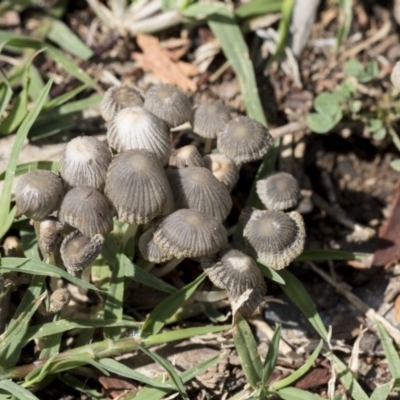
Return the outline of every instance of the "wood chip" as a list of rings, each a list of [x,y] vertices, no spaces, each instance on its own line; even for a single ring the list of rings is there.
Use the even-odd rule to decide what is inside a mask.
[[[296,388],[304,390],[307,390],[319,387],[327,384],[329,380],[331,375],[329,370],[325,368],[315,368],[303,378],[298,381],[295,385]]]
[[[197,88],[196,83],[189,78],[198,74],[198,70],[196,66],[180,61],[173,61],[170,56],[171,52],[162,48],[161,47],[158,38],[148,35],[140,34],[137,37],[137,42],[143,53],[134,52],[131,57],[139,63],[144,70],[152,72],[162,83],[169,83],[178,86],[184,91],[195,92]]]

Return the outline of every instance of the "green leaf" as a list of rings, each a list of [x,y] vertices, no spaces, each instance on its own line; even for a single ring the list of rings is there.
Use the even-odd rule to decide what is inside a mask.
[[[235,10],[235,15],[239,18],[247,18],[259,15],[263,15],[271,13],[276,13],[281,11],[283,2],[282,0],[253,0],[243,4]]]
[[[0,120],[2,119],[4,111],[5,111],[12,97],[13,92],[12,87],[8,79],[0,67],[0,76],[5,84],[5,90],[0,92],[1,97],[0,98]]]
[[[73,375],[66,373],[64,374],[60,374],[58,377],[62,382],[76,390],[80,391],[88,395],[91,400],[96,399],[100,400],[104,400],[104,396],[100,393],[95,390],[90,388],[87,384],[86,380],[82,381],[77,378]]]
[[[387,399],[392,389],[393,389],[394,381],[391,381],[387,383],[376,387],[372,394],[371,395],[369,400],[383,400]]]
[[[243,371],[248,381],[252,388],[256,388],[261,380],[262,366],[260,357],[258,353],[257,345],[251,330],[246,320],[237,313],[237,319],[233,331],[233,336],[235,347],[241,361]]]
[[[41,94],[38,100],[34,105],[20,126],[18,130],[9,161],[3,188],[0,198],[0,221],[9,221],[8,216],[10,212],[10,205],[12,185],[18,161],[19,155],[24,145],[27,136],[30,129],[37,117],[46,99],[52,84],[52,80],[50,80]],[[0,227],[0,240],[8,230],[11,225],[2,223]]]
[[[326,133],[336,126],[338,122],[342,119],[343,115],[340,109],[339,112],[333,116],[317,113],[309,113],[307,116],[306,121],[309,128],[316,133]]]
[[[15,383],[11,380],[0,380],[0,389],[4,390],[12,394],[16,399],[21,400],[39,400],[39,399],[26,389]]]
[[[179,392],[182,398],[186,400],[190,400],[184,386],[183,382],[169,361],[154,352],[152,352],[141,346],[139,346],[140,350],[148,356],[150,357],[165,370],[174,384],[176,388]]]
[[[396,159],[392,161],[391,160],[390,165],[395,171],[400,172],[400,159]]]
[[[268,277],[267,278],[272,280],[280,284],[284,285],[285,283],[281,276],[273,269],[270,267],[264,264],[259,260],[257,260],[257,264],[259,267],[264,276]]]
[[[363,74],[364,72],[364,68],[362,64],[357,60],[355,59],[351,59],[345,63],[345,73],[348,75],[353,76],[357,78]]]
[[[299,379],[310,370],[318,356],[321,351],[323,344],[322,339],[311,355],[304,364],[291,374],[279,381],[274,383],[270,386],[269,390],[273,391],[277,390],[277,391],[292,384]]]
[[[380,322],[375,320],[375,324],[377,325],[379,337],[380,337],[383,349],[388,362],[390,371],[394,379],[400,379],[400,358],[396,349],[391,339],[383,326]]]
[[[247,115],[251,118],[255,119],[265,125],[267,125],[264,113],[258,93],[256,80],[252,62],[251,62],[247,46],[242,35],[240,28],[235,20],[233,13],[226,7],[209,16],[208,21],[210,28],[220,43],[224,53],[227,59],[235,71],[246,109]]]
[[[274,55],[274,59],[278,59],[284,50],[289,36],[289,34],[293,9],[296,0],[283,0],[281,11],[282,16],[280,21],[278,30],[279,36],[275,54]]]
[[[342,18],[340,18],[340,22],[337,34],[337,47],[340,47],[348,37],[353,17],[352,9],[353,7],[353,0],[339,0],[339,2],[341,9]]]
[[[299,389],[292,387],[288,388],[284,388],[278,391],[279,396],[284,400],[324,400],[323,398],[317,395],[310,392]]]
[[[373,133],[373,139],[378,140],[382,140],[386,137],[387,133],[387,132],[386,128],[382,128]]]
[[[261,388],[265,388],[266,383],[274,370],[276,365],[279,353],[279,347],[281,332],[281,325],[278,325],[274,333],[269,345],[267,354],[264,363],[262,371]]]
[[[340,110],[340,106],[336,99],[334,95],[330,93],[323,92],[316,97],[314,101],[314,107],[317,112],[324,115],[329,116],[333,116],[337,114]]]
[[[35,162],[30,162],[18,165],[15,170],[15,176],[19,176],[27,173],[31,171],[39,169],[43,169],[53,171],[58,171],[59,167],[59,163],[58,162],[50,161],[33,161]],[[0,181],[5,179],[6,174],[6,170],[4,172],[0,174]]]
[[[352,113],[357,113],[361,110],[362,106],[362,101],[358,100],[355,100],[350,103],[350,109]]]
[[[89,87],[85,84],[78,86],[78,87],[67,92],[49,101],[45,104],[43,108],[44,112],[50,109],[52,109],[61,106],[82,92]]]
[[[304,250],[300,256],[296,258],[296,261],[323,261],[346,260],[365,260],[373,256],[369,253],[364,253],[348,252],[339,250],[329,249],[321,249],[319,250]]]
[[[225,5],[221,3],[213,3],[209,4],[196,2],[180,12],[182,15],[188,18],[203,19],[215,13],[216,13],[225,8]]]
[[[144,338],[149,335],[158,333],[162,329],[165,324],[165,321],[173,315],[194,292],[206,276],[204,272],[192,282],[174,293],[155,307],[145,321],[141,331],[141,336]]]
[[[324,340],[327,340],[328,334],[326,329],[323,323],[321,318],[318,313],[313,302],[310,297],[307,291],[299,280],[291,273],[285,269],[278,272],[285,282],[285,285],[281,285],[281,287],[284,292],[291,300],[302,312],[312,325],[314,328]]]

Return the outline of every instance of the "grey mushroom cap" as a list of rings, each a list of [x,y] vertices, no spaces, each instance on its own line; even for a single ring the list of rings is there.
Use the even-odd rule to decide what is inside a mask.
[[[55,313],[60,311],[66,306],[67,306],[71,298],[70,292],[65,288],[60,288],[58,289],[57,289],[51,294],[50,299],[50,312],[51,312]]]
[[[62,223],[66,223],[78,230],[84,235],[91,237],[97,234],[105,234],[112,231],[113,227],[113,223],[112,216],[109,205],[105,197],[99,191],[87,186],[81,186],[71,189],[64,198],[59,211],[59,218]]]
[[[264,156],[272,146],[273,140],[267,128],[259,122],[244,116],[240,116],[229,121],[225,128],[218,137],[217,142],[217,147],[219,151],[234,160],[237,165],[262,159]]]
[[[58,175],[46,170],[36,170],[23,175],[20,179],[15,190],[16,212],[15,218],[17,218],[24,214],[29,218],[36,220],[41,220],[56,210],[57,210],[64,196],[64,189],[61,180]]]
[[[286,267],[296,258],[301,254],[304,248],[305,238],[305,230],[303,218],[299,213],[295,212],[285,213],[281,211],[273,210],[260,211],[258,210],[253,212],[250,219],[246,225],[243,234],[247,241],[258,257],[260,261],[274,269],[278,270]]]
[[[112,156],[110,151],[106,144],[93,137],[85,136],[73,138],[66,146],[60,160],[60,174],[63,179],[70,187],[83,186],[90,186],[97,190],[102,190],[104,186],[108,167],[111,162]]]
[[[195,210],[181,209],[167,216],[160,223],[154,233],[153,239],[155,243],[161,247],[166,254],[176,258],[199,257],[215,253],[228,242],[227,232],[219,220],[207,214],[202,213]]]
[[[151,227],[151,228],[144,232],[140,237],[138,244],[139,249],[141,253],[145,259],[151,262],[157,263],[161,263],[169,260],[173,258],[173,256],[169,256],[163,251],[161,247],[156,244],[153,239],[155,227]]]
[[[254,212],[258,213],[260,211],[253,207],[246,207],[244,208],[243,208],[240,215],[239,216],[239,223],[244,227],[246,226]]]
[[[210,170],[215,177],[227,187],[230,192],[237,182],[239,178],[239,169],[233,160],[225,155],[220,153],[213,154],[207,155],[203,157],[204,163],[206,168]]]
[[[175,209],[180,209],[184,208],[196,210],[213,216],[223,222],[230,212],[232,205],[232,200],[226,186],[217,180],[208,169],[199,167],[190,167],[182,169],[167,170],[167,177],[171,187],[174,198]]]
[[[158,84],[149,89],[146,95],[144,103],[144,107],[167,123],[169,127],[176,127],[186,122],[190,121],[192,110],[190,102],[187,96],[178,88],[170,84]]]
[[[231,118],[230,115],[229,110],[219,99],[218,101],[214,101],[205,103],[200,105],[194,110],[193,114],[192,123],[193,131],[198,135],[204,138],[211,139],[215,139],[224,128]]]
[[[169,133],[169,128],[165,122],[149,111],[141,107],[130,107],[121,110],[114,116],[109,125],[107,133],[108,144],[118,152],[136,149],[142,149],[147,150],[155,154],[163,164],[167,164],[171,151],[171,143]]]
[[[55,246],[61,241],[62,237],[63,224],[56,218],[52,216],[50,216],[41,221],[39,225],[39,238],[40,248],[44,250],[47,254],[52,252]]]
[[[64,238],[60,248],[60,254],[65,267],[70,274],[74,276],[78,275],[82,270],[91,265],[100,253],[103,247],[104,240],[104,236],[100,234],[97,234],[92,237],[84,236],[78,231],[74,231]]]
[[[271,175],[265,179],[258,180],[256,184],[256,190],[259,197],[268,210],[285,210],[296,206],[300,197],[300,189],[297,181],[291,174],[283,172],[279,172]]]
[[[115,209],[119,219],[130,224],[146,224],[158,216],[167,214],[173,210],[173,196],[162,165],[155,155],[145,150],[130,150],[119,154],[115,157],[110,166],[107,177],[105,189],[105,194],[112,204]]]
[[[168,165],[174,168],[199,167],[204,167],[203,159],[201,155],[196,147],[192,145],[187,145],[173,151],[169,159]]]
[[[123,85],[114,86],[109,88],[106,92],[103,98],[101,105],[101,112],[103,117],[106,122],[110,121],[118,111],[125,108],[135,106],[143,106],[143,97],[141,92],[138,88],[131,86],[123,84]]]

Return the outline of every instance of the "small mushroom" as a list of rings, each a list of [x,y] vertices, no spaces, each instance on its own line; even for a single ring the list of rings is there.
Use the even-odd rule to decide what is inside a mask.
[[[138,244],[139,249],[144,258],[149,261],[155,263],[161,263],[169,260],[174,257],[168,255],[163,251],[161,247],[156,244],[153,239],[154,231],[154,227],[151,228],[144,232],[140,237]]]
[[[169,159],[168,165],[174,168],[199,167],[204,167],[204,163],[202,157],[196,147],[192,145],[187,145],[173,151]]]
[[[58,289],[57,289],[51,294],[50,299],[50,312],[56,313],[60,311],[65,307],[67,306],[70,301],[71,297],[70,292],[65,288],[60,288]]]
[[[147,93],[145,98],[144,105],[145,108],[163,120],[172,128],[179,126],[186,122],[190,121],[192,110],[190,102],[186,95],[178,88],[170,84],[158,84],[150,88]]]
[[[65,196],[59,211],[59,218],[62,223],[66,223],[78,230],[84,235],[91,237],[97,234],[105,234],[112,231],[113,227],[113,221],[109,205],[105,197],[99,191],[87,186],[81,186],[71,189]]]
[[[193,257],[200,257],[214,253],[227,244],[228,239],[226,230],[223,226],[220,221],[210,215],[191,209],[181,209],[169,215],[163,219],[157,227],[154,233],[153,240],[170,257],[180,258]]]
[[[227,187],[230,192],[237,182],[239,178],[239,170],[237,166],[233,160],[225,155],[220,153],[210,154],[203,157],[204,166],[211,171],[214,176]]]
[[[237,303],[246,291],[250,291],[248,299],[243,302],[239,309],[242,315],[247,316],[253,315],[265,301],[264,296],[266,292],[266,286],[263,276],[254,260],[239,250],[234,249],[226,247],[214,255],[201,258],[201,265],[211,281],[218,287],[227,290],[231,303]]]
[[[305,230],[303,218],[299,213],[295,212],[283,213],[285,212],[274,210],[269,210],[263,211],[257,210],[252,212],[250,219],[245,226],[243,234],[251,247],[257,255],[260,261],[274,269],[279,270],[286,267],[297,257],[302,253],[305,241]]]
[[[107,122],[111,120],[117,112],[124,108],[135,106],[143,106],[143,97],[141,92],[138,88],[123,84],[125,85],[120,85],[111,87],[107,90],[103,98],[101,105],[101,112],[104,119]]]
[[[240,116],[235,118],[228,122],[224,129],[219,135],[217,141],[217,147],[219,151],[234,160],[237,165],[262,159],[264,156],[272,146],[273,140],[267,128],[259,122],[244,116]]]
[[[56,245],[61,242],[62,236],[63,225],[55,216],[50,216],[40,222],[39,227],[39,239],[40,248],[44,250],[47,254],[51,253]]]
[[[16,213],[15,217],[17,218],[24,214],[29,218],[38,221],[43,219],[58,209],[64,195],[64,189],[60,178],[52,172],[45,170],[36,170],[23,175],[20,179],[15,189]]]
[[[77,277],[82,270],[91,265],[100,253],[103,247],[104,240],[104,236],[100,234],[97,234],[92,237],[82,235],[79,231],[75,230],[75,231],[66,236],[63,241],[60,248],[60,254],[65,267],[70,274]]]
[[[106,144],[93,137],[85,136],[81,136],[71,140],[66,146],[60,160],[60,174],[63,179],[70,187],[83,186],[90,186],[97,190],[102,190],[104,186],[108,167],[111,162],[112,156],[110,151]]]
[[[200,105],[194,110],[193,115],[192,121],[193,131],[198,135],[204,138],[209,139],[215,139],[224,128],[231,118],[230,116],[229,109],[222,103],[223,102],[219,100],[205,103]]]
[[[297,181],[291,174],[283,172],[279,172],[271,175],[265,179],[258,180],[256,184],[256,190],[259,197],[268,210],[285,210],[296,206],[300,197],[300,189]]]
[[[121,110],[114,116],[109,125],[107,133],[107,138],[110,146],[119,152],[135,149],[144,149],[154,153],[163,164],[167,164],[171,151],[171,143],[169,133],[169,128],[165,122],[149,111],[141,107],[129,107]]]
[[[155,155],[145,150],[130,150],[119,154],[115,157],[110,166],[107,177],[105,189],[105,194],[113,205],[117,213],[119,220],[136,225],[146,224],[159,215],[165,215],[173,210],[173,197],[162,165]]]
[[[186,168],[167,171],[167,177],[171,187],[174,198],[175,209],[187,208],[196,210],[213,216],[223,222],[230,212],[232,205],[232,201],[226,186],[217,180],[208,169],[199,167],[189,167]]]

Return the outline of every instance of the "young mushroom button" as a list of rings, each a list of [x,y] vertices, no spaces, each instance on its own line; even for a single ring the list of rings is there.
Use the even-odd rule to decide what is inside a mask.
[[[36,170],[21,176],[15,190],[16,212],[15,218],[17,218],[24,214],[29,218],[38,221],[43,219],[53,212],[58,209],[64,195],[64,191],[61,179],[55,173],[45,170]]]
[[[169,260],[173,258],[173,256],[169,256],[164,252],[162,248],[155,243],[153,239],[154,233],[154,227],[151,228],[144,232],[141,236],[139,240],[138,246],[141,253],[145,259],[151,262],[156,263],[161,263]]]
[[[112,231],[113,227],[113,222],[111,212],[107,200],[101,193],[90,187],[86,186],[81,186],[72,189],[67,193],[61,205],[59,212],[59,218],[61,222],[66,223],[78,230],[85,236],[91,237],[97,234],[105,234]]]
[[[202,157],[196,147],[192,145],[187,145],[173,151],[169,159],[168,165],[173,168],[199,167],[204,167],[204,163]]]
[[[215,154],[210,154],[203,157],[204,163],[206,168],[210,170],[215,177],[227,187],[230,192],[234,186],[237,182],[239,178],[239,170],[237,166],[234,161],[230,158],[220,153]]]
[[[190,102],[186,95],[181,90],[174,86],[169,84],[158,84],[150,88],[147,93],[145,98],[144,107],[167,123],[172,128],[179,126],[186,122],[190,121],[192,110]]]

